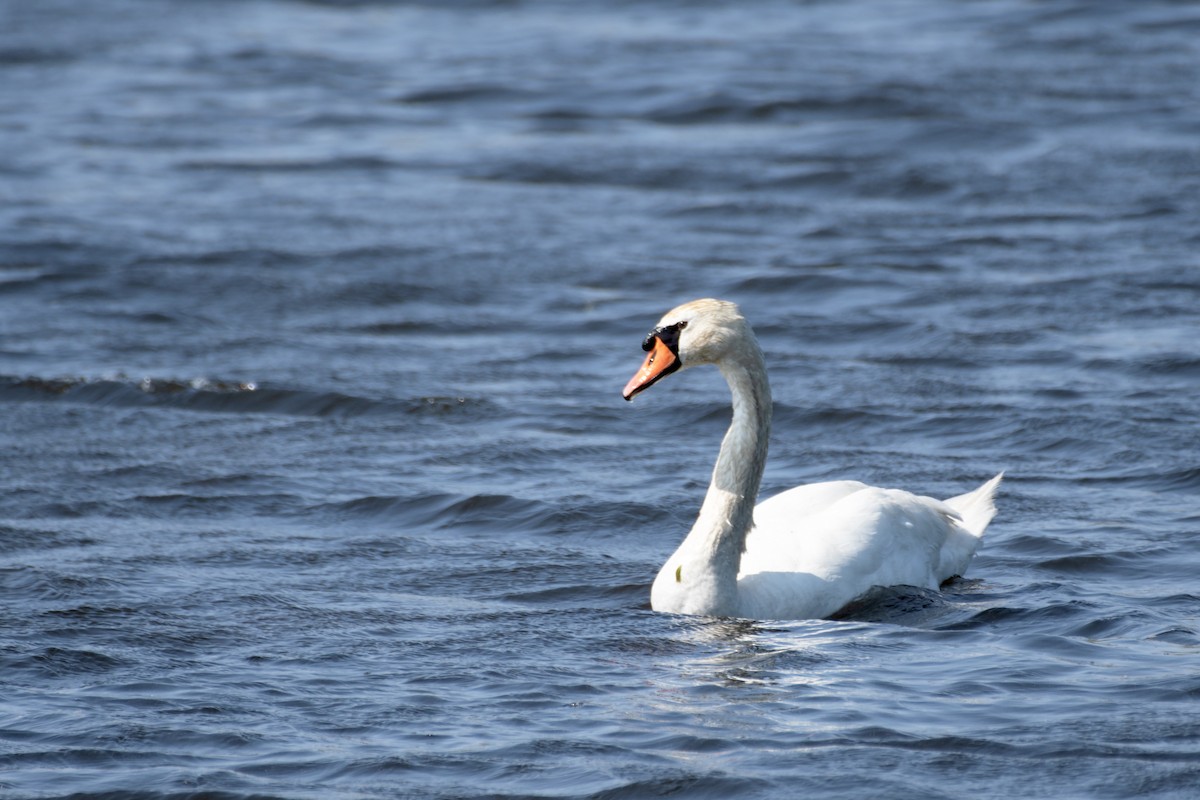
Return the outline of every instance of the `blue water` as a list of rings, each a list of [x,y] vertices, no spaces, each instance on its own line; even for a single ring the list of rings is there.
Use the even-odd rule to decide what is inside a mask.
[[[0,15],[0,798],[217,798],[1014,798],[1196,798],[1200,790],[1200,12],[1192,3],[983,0],[721,3],[482,2],[466,3],[8,0]],[[943,591],[880,590],[833,620],[745,621],[676,617],[649,611],[649,582],[694,519],[728,415],[728,394],[715,371],[678,374],[629,405],[619,391],[641,361],[640,339],[667,308],[701,295],[739,301],[764,346],[777,405],[764,491],[846,477],[948,497],[1006,469],[998,514],[968,575]]]

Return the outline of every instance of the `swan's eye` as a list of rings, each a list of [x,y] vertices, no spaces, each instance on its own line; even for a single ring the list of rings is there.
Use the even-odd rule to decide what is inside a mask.
[[[651,331],[646,337],[642,345],[642,349],[647,352],[653,349],[655,338],[661,339],[677,356],[678,340],[679,331],[687,326],[687,321],[682,321],[657,328]]]

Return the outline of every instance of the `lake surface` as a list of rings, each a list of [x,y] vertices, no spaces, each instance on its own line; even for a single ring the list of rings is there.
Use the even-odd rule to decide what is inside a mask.
[[[217,798],[1195,798],[1200,792],[1200,12],[1195,4],[915,0],[911,2],[244,2],[8,0],[0,9],[0,798]],[[703,295],[740,302],[765,350],[777,407],[763,492],[845,477],[947,498],[1005,469],[998,514],[970,571],[944,591],[881,590],[835,620],[744,621],[668,616],[649,610],[649,583],[695,517],[728,416],[728,393],[714,369],[684,372],[627,404],[619,391],[641,361],[640,340],[667,308]]]

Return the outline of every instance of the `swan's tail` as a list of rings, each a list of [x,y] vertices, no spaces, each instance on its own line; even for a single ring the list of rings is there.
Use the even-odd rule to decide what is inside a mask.
[[[982,537],[985,529],[995,515],[994,495],[1005,473],[1001,472],[974,491],[945,500],[945,504],[955,510],[962,517],[962,525],[977,538]]]
[[[944,501],[961,519],[961,523],[954,526],[941,547],[938,569],[938,581],[943,582],[953,577],[964,574],[982,538],[983,532],[995,514],[994,494],[1003,476],[1003,472],[973,491]]]

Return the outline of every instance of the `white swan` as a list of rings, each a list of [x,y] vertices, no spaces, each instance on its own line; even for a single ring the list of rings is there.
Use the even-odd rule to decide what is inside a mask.
[[[942,582],[965,571],[994,512],[993,497],[1002,473],[970,493],[944,501],[849,480],[797,486],[755,505],[767,453],[772,403],[762,352],[747,322],[733,303],[705,298],[684,304],[667,313],[642,344],[649,356],[622,392],[627,400],[676,370],[701,364],[716,364],[731,388],[733,412],[699,516],[686,538],[658,573],[651,592],[651,606],[655,611],[759,619],[801,619],[828,617],[874,586],[912,585],[936,590]]]

